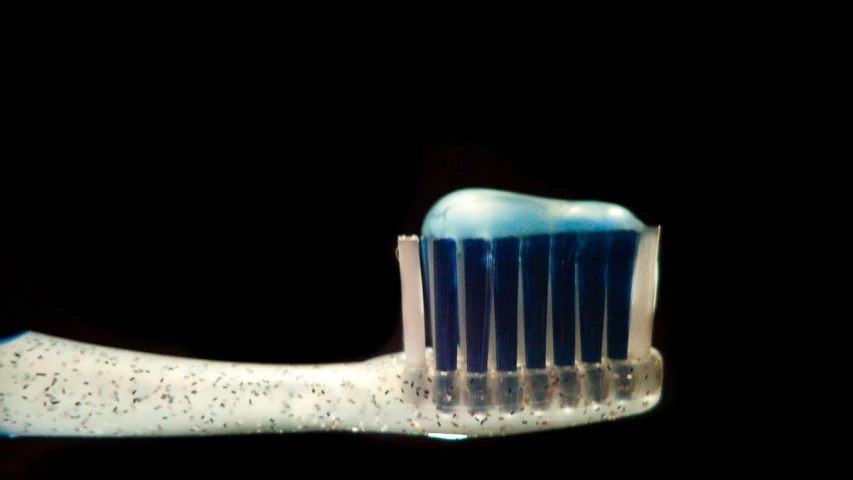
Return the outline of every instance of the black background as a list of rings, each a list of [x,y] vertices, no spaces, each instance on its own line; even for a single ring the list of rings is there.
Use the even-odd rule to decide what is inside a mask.
[[[448,443],[413,437],[336,434],[160,439],[0,439],[0,470],[38,477],[75,470],[104,474],[133,464],[156,473],[164,461],[189,471],[219,471],[221,461],[241,471],[285,472],[309,457],[319,464],[343,454],[358,454],[355,467],[369,472],[397,453],[517,456],[527,468],[540,472],[577,458],[593,458],[606,470],[609,464],[653,463],[666,448],[732,427],[706,411],[709,377],[698,374],[712,363],[710,336],[726,326],[711,327],[712,304],[702,299],[716,267],[706,254],[714,220],[705,215],[708,199],[703,189],[717,180],[722,138],[730,134],[701,114],[712,108],[694,92],[650,89],[644,96],[586,97],[583,106],[540,96],[510,104],[498,91],[473,104],[462,91],[450,98],[412,90],[404,97],[382,90],[352,87],[341,93],[331,79],[325,84],[272,98],[244,85],[221,98],[222,89],[193,84],[155,88],[87,88],[48,94],[19,122],[23,152],[4,178],[2,258],[0,265],[0,334],[26,329],[88,342],[173,355],[248,362],[319,363],[359,360],[401,349],[399,272],[394,253],[397,235],[417,233],[428,208],[443,195],[462,187],[487,187],[568,199],[596,199],[623,204],[647,224],[662,225],[661,281],[653,344],[665,355],[665,384],[663,402],[649,414],[609,423],[521,436]]]

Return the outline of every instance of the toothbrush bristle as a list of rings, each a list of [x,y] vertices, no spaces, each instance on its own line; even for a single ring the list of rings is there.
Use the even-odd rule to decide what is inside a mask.
[[[491,279],[490,242],[483,239],[467,239],[462,242],[463,252],[465,283],[465,333],[467,365],[467,371],[481,373],[486,372],[488,366],[491,295],[490,283]]]
[[[451,239],[438,239],[433,242],[434,291],[435,297],[434,309],[435,321],[435,347],[436,369],[440,371],[455,371],[457,367],[458,323],[458,316],[456,242]]]
[[[639,237],[639,233],[632,231],[617,231],[612,233],[609,255],[607,261],[607,353],[609,358],[624,360],[628,358],[628,345],[630,325],[631,298],[634,267],[636,260]]]
[[[608,232],[590,232],[582,234],[577,264],[578,276],[578,297],[579,305],[581,358],[582,362],[595,363],[601,362],[603,344],[606,273],[606,262],[610,236]]]
[[[422,285],[423,289],[425,326],[426,346],[434,346],[434,342],[432,330],[431,304],[429,260],[429,244],[427,239],[420,239],[421,257],[421,268],[423,279]]]
[[[521,260],[523,291],[524,325],[525,355],[527,368],[544,368],[546,364],[547,312],[549,255],[550,237],[546,235],[536,235],[523,238],[521,244]]]
[[[496,368],[500,371],[515,371],[517,367],[517,356],[518,328],[517,324],[518,298],[519,239],[512,237],[495,239],[493,250],[493,281],[496,346]]]
[[[575,264],[578,248],[578,233],[563,233],[552,236],[551,253],[552,319],[553,323],[554,355],[554,364],[558,366],[570,366],[575,364],[576,328],[575,310],[576,274]]]

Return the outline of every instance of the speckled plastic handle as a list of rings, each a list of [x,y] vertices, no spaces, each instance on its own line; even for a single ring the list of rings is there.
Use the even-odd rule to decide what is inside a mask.
[[[515,434],[602,421],[645,412],[658,403],[663,370],[659,353],[652,349],[649,359],[632,363],[632,396],[614,396],[600,403],[586,401],[565,405],[553,394],[549,404],[535,408],[529,406],[508,412],[492,409],[473,412],[457,409],[442,409],[434,400],[436,382],[434,369],[408,367],[403,353],[383,356],[362,363],[298,366],[231,363],[156,355],[87,344],[28,331],[0,344],[0,432],[8,436],[121,437],[215,435],[320,431],[377,432],[422,435],[446,439]],[[435,365],[432,349],[426,349],[427,364]],[[556,371],[550,373],[555,386],[560,382]],[[464,384],[455,391],[464,392]]]

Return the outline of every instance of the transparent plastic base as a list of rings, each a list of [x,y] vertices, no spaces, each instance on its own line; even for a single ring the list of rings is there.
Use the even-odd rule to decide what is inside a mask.
[[[610,390],[616,400],[630,400],[636,398],[660,393],[662,382],[662,370],[659,358],[652,358],[646,361],[612,360],[607,361],[607,368],[610,374]]]
[[[603,363],[592,363],[588,364],[581,364],[579,367],[582,372],[580,376],[581,380],[582,392],[583,399],[587,404],[592,403],[600,403],[607,400],[610,395],[610,384],[606,369]]]
[[[467,373],[461,370],[453,372],[430,372],[440,394],[435,397],[436,409],[447,412],[498,413],[516,412],[525,409],[536,412],[551,412],[582,407],[611,406],[615,403],[639,401],[656,403],[661,392],[662,378],[662,362],[658,352],[654,348],[646,359],[626,360],[608,360],[598,363],[580,363],[574,366],[527,369],[523,368],[513,372],[491,371],[487,373]]]
[[[579,405],[582,397],[581,388],[581,379],[577,368],[573,366],[571,367],[557,367],[556,371],[558,379],[557,392],[557,398],[560,408],[573,408]]]

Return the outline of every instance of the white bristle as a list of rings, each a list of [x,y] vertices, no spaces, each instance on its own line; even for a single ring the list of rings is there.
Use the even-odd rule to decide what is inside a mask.
[[[420,262],[419,242],[418,236],[398,236],[398,256],[400,264],[404,347],[407,364],[412,367],[421,367],[425,365],[425,330],[423,292]]]
[[[650,227],[641,233],[633,281],[628,351],[629,358],[646,358],[650,355],[652,339],[652,334],[656,297],[657,293],[658,251],[660,227]]]

